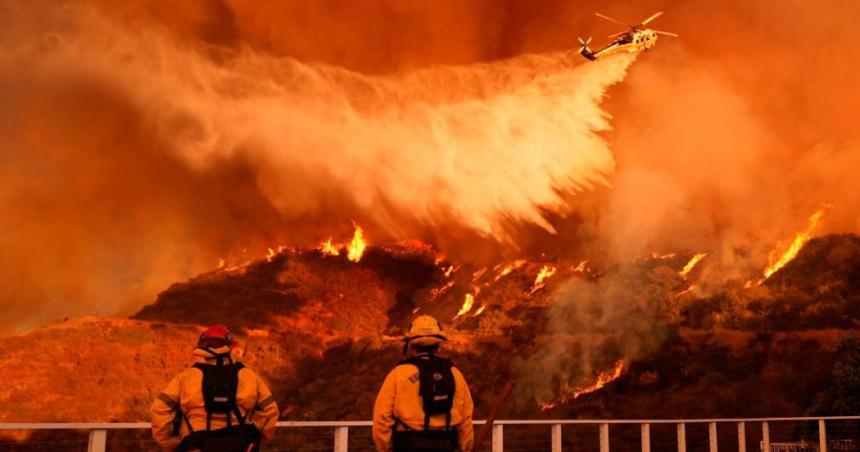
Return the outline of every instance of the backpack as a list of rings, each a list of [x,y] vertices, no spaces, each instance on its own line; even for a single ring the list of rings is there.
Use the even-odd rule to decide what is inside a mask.
[[[193,365],[203,373],[202,388],[206,413],[206,430],[194,431],[186,416],[185,420],[190,433],[183,440],[179,450],[199,450],[203,452],[246,452],[259,450],[261,435],[256,426],[251,423],[247,423],[236,402],[236,395],[238,387],[238,373],[244,367],[242,363],[234,363],[228,358],[230,363],[225,365],[220,355],[216,365],[197,363]],[[227,427],[211,431],[211,420],[214,413],[226,416]],[[234,426],[231,414],[238,420],[238,424]]]
[[[446,419],[445,431],[450,430],[451,410],[453,406],[455,389],[455,382],[452,370],[453,365],[451,360],[431,355],[424,357],[412,357],[405,362],[414,365],[418,368],[420,386],[419,393],[422,397],[423,409],[425,414],[424,431],[429,430],[429,423],[431,415],[446,414]]]

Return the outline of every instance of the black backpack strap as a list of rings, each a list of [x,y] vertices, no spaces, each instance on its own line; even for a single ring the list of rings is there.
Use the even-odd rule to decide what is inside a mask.
[[[190,421],[185,413],[180,410],[180,413],[189,431],[189,434],[194,433],[194,430],[190,423]]]
[[[235,396],[234,395],[233,406],[233,411],[240,425],[245,425],[246,421],[246,415],[242,414]],[[233,363],[231,357],[231,364],[234,368],[237,376],[237,385],[236,389],[238,393],[238,375],[244,366],[241,362],[237,363]],[[250,409],[253,411],[253,408]]]
[[[398,425],[402,426],[405,431],[412,431],[412,430],[406,423],[402,422],[399,418],[395,417],[393,417],[394,419],[394,423],[392,427],[392,431],[396,431],[396,429]]]
[[[216,359],[216,364],[195,363],[193,367],[197,368],[203,373],[202,390],[206,407],[206,431],[211,430],[211,422],[213,414],[213,410],[221,414],[225,414],[227,427],[233,427],[232,415],[235,415],[239,425],[244,425],[246,420],[240,409],[236,400],[236,391],[238,391],[238,373],[245,366],[241,363],[234,363],[228,354],[216,354],[207,349]],[[207,386],[210,376],[218,381],[218,374],[223,380],[225,370],[233,375],[228,379],[233,381],[227,385],[231,388],[233,392],[216,397],[211,386]]]

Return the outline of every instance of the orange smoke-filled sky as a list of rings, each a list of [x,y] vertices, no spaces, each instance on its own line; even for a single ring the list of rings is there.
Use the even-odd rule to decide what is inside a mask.
[[[307,243],[349,229],[351,218],[360,222],[377,241],[414,236],[434,241],[452,256],[481,259],[524,252],[597,256],[612,260],[632,258],[654,250],[706,250],[715,254],[715,270],[730,277],[757,270],[771,249],[803,227],[809,214],[826,202],[831,205],[823,232],[860,230],[855,169],[860,167],[858,53],[848,50],[860,11],[856,1],[833,1],[825,8],[808,1],[472,1],[386,0],[360,1],[100,1],[84,2],[0,2],[0,178],[0,286],[1,331],[19,330],[69,315],[130,313],[172,282],[212,268],[220,256],[257,257],[267,245]],[[592,15],[596,10],[632,23],[658,10],[666,11],[652,26],[681,34],[680,39],[662,38],[654,50],[634,61],[623,81],[611,88],[602,107],[613,130],[602,132],[615,163],[596,155],[578,182],[581,189],[565,194],[568,217],[550,213],[550,228],[531,225],[527,214],[503,228],[513,241],[486,235],[493,223],[439,215],[431,198],[402,191],[435,189],[475,210],[498,204],[481,202],[505,175],[535,180],[552,164],[534,167],[526,160],[493,174],[476,194],[444,177],[425,173],[421,187],[409,187],[400,173],[414,171],[407,159],[384,162],[362,184],[319,183],[327,174],[303,177],[283,172],[297,161],[250,149],[246,140],[291,154],[304,145],[348,147],[351,142],[379,144],[368,123],[392,132],[397,155],[430,152],[414,143],[434,143],[438,137],[416,133],[414,107],[403,108],[382,122],[359,122],[357,128],[287,130],[264,123],[293,113],[278,105],[244,110],[248,103],[234,102],[215,114],[202,102],[272,94],[285,95],[319,124],[332,111],[319,105],[339,102],[322,88],[336,87],[360,103],[366,86],[382,99],[417,97],[444,105],[446,96],[491,100],[464,110],[434,109],[436,121],[475,118],[480,130],[448,147],[453,155],[487,148],[528,158],[520,132],[493,136],[491,124],[524,124],[546,144],[570,122],[558,122],[567,105],[552,105],[554,84],[532,87],[515,72],[500,72],[510,80],[480,81],[499,74],[492,62],[528,53],[556,55],[575,48],[576,36],[595,36],[593,47],[619,28]],[[87,67],[38,59],[69,41],[75,58],[111,64],[109,74],[94,78]],[[217,156],[202,164],[182,149],[218,136]],[[311,93],[306,97],[282,88],[302,70],[307,77],[329,77],[324,85],[301,81]],[[364,146],[331,155],[366,168]],[[535,185],[516,210],[529,211],[524,204],[552,198]],[[417,199],[428,202],[424,217],[397,207]],[[555,83],[577,83],[588,74],[576,66]],[[323,159],[301,163],[341,173],[343,165]],[[584,186],[592,171],[605,173],[608,185]],[[589,105],[575,121],[586,123],[601,115]],[[229,66],[236,52],[248,55],[239,69]],[[98,35],[122,37],[122,42],[97,42]],[[289,71],[280,66],[282,57],[299,62]],[[498,116],[503,107],[529,116]],[[369,101],[362,113],[373,112],[381,105]],[[439,73],[439,66],[470,68]],[[137,97],[128,94],[128,86],[140,86]],[[517,198],[501,191],[497,200]]]

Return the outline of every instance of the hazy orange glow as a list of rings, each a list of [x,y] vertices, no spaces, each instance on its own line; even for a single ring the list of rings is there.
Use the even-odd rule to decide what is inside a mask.
[[[626,364],[623,360],[619,360],[615,364],[613,368],[602,372],[597,376],[597,380],[593,383],[589,385],[574,389],[567,394],[563,394],[559,400],[543,403],[540,409],[544,411],[551,409],[560,404],[577,398],[583,395],[594,392],[602,388],[607,384],[619,378],[625,370]]]
[[[707,253],[697,253],[691,258],[680,272],[679,271],[680,276],[685,277],[692,271],[699,262],[707,256]]]

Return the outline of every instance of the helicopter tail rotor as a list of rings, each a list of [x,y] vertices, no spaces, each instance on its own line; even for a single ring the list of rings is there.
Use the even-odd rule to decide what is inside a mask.
[[[577,37],[580,44],[580,48],[579,53],[586,58],[590,60],[594,60],[595,59],[593,51],[587,45],[592,41],[592,37],[588,37],[585,41],[582,37]]]

